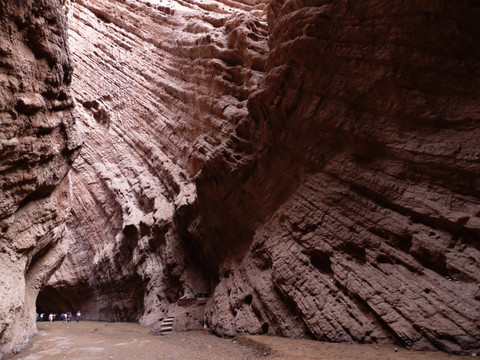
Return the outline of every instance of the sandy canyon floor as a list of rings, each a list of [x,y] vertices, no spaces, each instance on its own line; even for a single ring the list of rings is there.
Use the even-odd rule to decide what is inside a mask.
[[[380,359],[384,360],[395,359],[430,359],[441,360],[445,359],[456,360],[469,358],[451,355],[441,352],[417,352],[399,348],[396,353],[394,345],[355,345],[326,343],[308,340],[291,339],[268,336],[244,336],[227,339],[222,339],[202,330],[174,333],[162,337],[149,334],[150,328],[145,328],[133,323],[114,323],[85,321],[83,322],[66,324],[59,322],[53,324],[46,322],[37,324],[39,332],[24,351],[9,359],[36,360],[52,360],[69,359],[86,360],[105,359],[109,360],[176,359],[199,359],[218,360],[243,359],[299,360]]]

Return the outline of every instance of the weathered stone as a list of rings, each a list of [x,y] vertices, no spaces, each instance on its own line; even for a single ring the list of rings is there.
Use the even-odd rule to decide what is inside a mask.
[[[70,208],[70,183],[67,172],[80,139],[75,132],[75,121],[71,114],[72,104],[69,93],[72,68],[66,43],[67,35],[65,8],[61,3],[43,1],[0,1],[0,120],[1,124],[0,143],[0,184],[2,189],[0,195],[0,302],[0,353],[19,351],[35,330],[35,302],[38,292],[58,267],[66,253],[68,229],[65,224]]]
[[[195,178],[205,162],[219,149],[228,149],[227,143],[235,131],[237,123],[248,115],[247,99],[262,78],[267,49],[264,4],[255,5],[194,2],[187,4],[173,2],[168,6],[156,6],[147,2],[102,1],[78,1],[72,4],[70,27],[70,45],[76,70],[73,80],[73,90],[85,143],[71,171],[73,190],[72,215],[67,222],[71,237],[69,252],[65,261],[38,298],[37,305],[44,311],[75,311],[81,309],[85,319],[117,320],[140,320],[141,324],[152,325],[167,314],[169,308],[180,296],[210,291],[210,277],[197,255],[201,250],[191,246],[187,227],[197,215]]]
[[[256,142],[269,144],[266,152],[257,153],[253,165],[239,177],[224,177],[218,170],[222,162],[203,176],[198,196],[209,209],[235,215],[236,228],[254,227],[253,243],[239,263],[221,264],[227,271],[216,288],[208,313],[212,328],[219,333],[231,334],[240,331],[259,333],[258,323],[264,323],[268,332],[291,336],[292,326],[317,339],[349,342],[396,341],[415,349],[435,348],[467,354],[478,351],[480,342],[478,290],[479,276],[479,147],[480,143],[479,110],[480,81],[478,63],[480,37],[473,20],[480,10],[468,2],[457,3],[408,1],[403,3],[322,1],[317,2],[273,1],[269,8],[269,54],[265,78],[247,104],[253,121],[247,135],[255,133]],[[245,325],[244,296],[254,296],[249,311],[259,319]],[[229,186],[212,204],[212,180]],[[207,220],[211,225],[223,224],[225,219]],[[230,227],[225,227],[221,237],[216,241],[223,242]],[[279,312],[278,303],[284,303],[287,308]],[[280,205],[277,199],[288,199]]]
[[[70,41],[75,67],[73,89],[80,126],[86,139],[79,156],[72,164],[71,215],[57,217],[58,224],[65,224],[68,256],[36,300],[43,311],[82,311],[86,319],[135,320],[149,326],[168,316],[180,296],[210,292],[204,320],[216,334],[263,333],[346,342],[396,342],[414,349],[436,348],[459,353],[479,352],[480,214],[480,101],[480,35],[477,24],[480,8],[472,1],[313,1],[212,1],[171,2],[160,5],[154,1],[77,0],[70,8]],[[42,103],[35,90],[22,88],[20,79],[2,77],[3,91],[14,91],[5,119],[10,123],[18,116],[31,120],[23,127],[27,133],[45,111],[72,105],[60,91],[47,92]],[[55,52],[42,43],[42,31],[28,33],[30,47],[55,71],[47,80],[58,87],[69,67],[53,65]],[[41,150],[12,131],[1,142],[2,149],[17,154],[23,145],[33,155]],[[51,192],[61,176],[50,170],[42,172],[43,195]],[[175,329],[202,324],[198,310],[191,319],[184,314],[175,321]],[[1,58],[13,55],[13,43],[1,39]],[[5,177],[13,184],[23,178],[27,189],[33,173]],[[29,249],[33,241],[27,237],[17,238],[17,249]],[[15,213],[15,202],[2,202],[1,213]],[[62,123],[60,118],[48,117],[49,127]],[[25,221],[24,228],[35,228]]]

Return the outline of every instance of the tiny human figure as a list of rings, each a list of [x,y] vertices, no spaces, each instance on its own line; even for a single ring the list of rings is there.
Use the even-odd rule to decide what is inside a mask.
[[[81,313],[79,310],[76,315],[76,322],[78,323],[80,319],[81,315]]]
[[[72,318],[72,313],[70,312],[68,312],[68,322],[71,322]]]
[[[54,314],[50,313],[48,318],[50,322],[53,322],[53,315]]]

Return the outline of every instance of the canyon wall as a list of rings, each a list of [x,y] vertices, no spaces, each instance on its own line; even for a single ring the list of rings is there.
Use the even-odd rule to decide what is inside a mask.
[[[44,311],[82,311],[86,319],[141,321],[144,325],[153,325],[164,316],[180,296],[210,291],[212,274],[198,249],[191,248],[187,224],[197,216],[195,178],[206,161],[221,151],[230,156],[228,142],[240,121],[248,116],[247,99],[257,87],[262,77],[267,52],[265,12],[266,4],[249,5],[241,2],[176,2],[163,6],[151,2],[98,0],[73,2],[70,17],[70,43],[75,69],[72,87],[85,143],[78,157],[72,166],[71,177],[73,185],[72,213],[67,222],[72,240],[66,260],[39,297],[37,304]]]
[[[73,2],[70,17],[70,41],[75,67],[73,90],[85,143],[72,166],[72,212],[66,222],[70,244],[67,257],[38,298],[37,305],[46,311],[82,311],[88,319],[135,320],[151,326],[169,313],[179,297],[209,291],[206,324],[217,334],[264,333],[342,342],[395,342],[414,349],[438,349],[460,353],[480,352],[480,181],[480,67],[480,34],[476,24],[480,11],[477,1],[349,1],[251,1],[108,1],[84,0]]]
[[[1,123],[0,144],[0,183],[2,189],[0,195],[0,353],[18,351],[35,331],[35,300],[40,289],[60,265],[66,253],[68,230],[65,224],[70,208],[70,183],[67,173],[81,140],[75,132],[75,121],[72,115],[73,103],[69,91],[72,73],[72,66],[67,46],[66,7],[59,2],[38,1],[0,1],[0,119]]]
[[[232,335],[237,332],[264,332],[342,342],[395,341],[414,349],[436,348],[462,353],[478,352],[480,345],[480,251],[480,208],[479,195],[480,135],[479,76],[480,34],[474,20],[480,13],[480,8],[471,2],[407,1],[392,3],[376,1],[272,1],[268,11],[269,51],[265,78],[247,103],[251,120],[246,136],[257,143],[269,144],[266,150],[257,154],[244,178],[222,175],[223,160],[203,169],[198,181],[199,203],[207,214],[228,214],[236,219],[238,228],[253,227],[253,241],[246,253],[223,264],[221,279],[209,304],[208,319],[215,332]],[[205,218],[204,227],[212,232],[223,220]],[[226,184],[220,195],[212,183]]]

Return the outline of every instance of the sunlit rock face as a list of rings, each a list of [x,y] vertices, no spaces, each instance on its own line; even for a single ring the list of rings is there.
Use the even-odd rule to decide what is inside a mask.
[[[19,350],[35,330],[35,300],[39,290],[59,266],[66,252],[66,242],[68,231],[65,222],[70,209],[70,192],[67,172],[75,151],[80,142],[75,132],[74,119],[71,114],[73,105],[69,90],[72,73],[72,67],[67,48],[66,8],[60,2],[38,1],[0,1],[0,121],[1,125],[0,142],[0,354]]]
[[[94,1],[75,1],[70,16],[70,43],[75,69],[73,90],[85,143],[72,169],[72,212],[67,221],[71,242],[67,257],[36,302],[44,311],[82,311],[86,318],[108,320],[137,320],[150,326],[166,315],[180,296],[210,291],[206,322],[216,334],[265,333],[343,342],[396,342],[415,349],[435,348],[462,353],[477,352],[480,341],[480,217],[480,105],[478,7],[474,2],[418,1],[318,1],[226,2]]]
[[[267,49],[266,5],[237,2],[174,2],[108,1],[101,0],[72,2],[69,35],[74,68],[73,90],[85,143],[71,171],[73,191],[72,213],[67,223],[72,240],[67,259],[38,298],[37,305],[44,311],[82,311],[85,318],[105,320],[140,320],[142,324],[152,325],[165,315],[169,308],[180,296],[209,291],[216,276],[204,262],[201,249],[192,247],[187,227],[198,216],[195,179],[205,162],[219,151],[232,156],[228,142],[235,133],[238,123],[248,116],[247,99],[256,89],[263,75]]]

